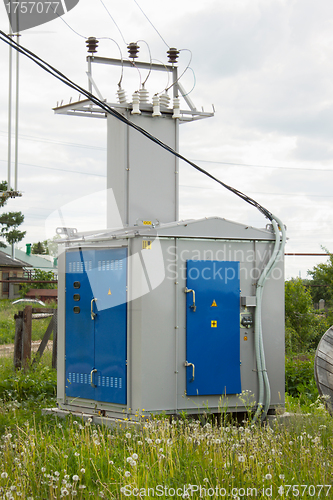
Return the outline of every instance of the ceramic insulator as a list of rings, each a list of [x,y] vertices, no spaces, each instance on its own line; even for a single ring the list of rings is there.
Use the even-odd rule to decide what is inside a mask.
[[[170,102],[170,98],[167,93],[163,93],[165,94],[160,95],[160,105],[161,107],[168,108]]]
[[[149,92],[143,87],[139,90],[139,94],[140,104],[143,104],[148,103],[149,99]]]
[[[152,116],[155,117],[161,116],[160,107],[159,97],[158,95],[154,95],[152,99],[153,105],[153,112]]]
[[[118,100],[120,104],[125,104],[127,102],[127,98],[125,90],[120,87],[119,87],[117,91],[117,94]]]
[[[173,114],[172,118],[176,119],[181,117],[180,110],[180,99],[178,98],[174,98],[173,103]]]
[[[141,112],[139,108],[140,100],[138,92],[134,92],[132,96],[132,104],[133,108],[132,109],[131,114],[141,114]]]

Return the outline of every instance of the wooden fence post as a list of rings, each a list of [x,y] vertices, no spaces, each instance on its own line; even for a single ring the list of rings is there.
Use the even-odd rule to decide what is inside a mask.
[[[25,307],[23,315],[23,328],[22,351],[22,364],[24,369],[28,369],[27,368],[31,359],[31,344],[32,322],[32,307],[33,306],[29,305]]]
[[[14,368],[19,370],[22,366],[22,346],[23,324],[23,311],[19,311],[18,314],[14,314],[15,324],[15,328],[14,351]]]

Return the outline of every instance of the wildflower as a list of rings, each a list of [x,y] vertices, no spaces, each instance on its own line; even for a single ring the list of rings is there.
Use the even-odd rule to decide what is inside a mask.
[[[132,438],[131,437],[131,433],[126,433],[125,437],[128,439]]]
[[[61,494],[62,496],[66,496],[69,495],[69,491],[65,488],[61,488]]]
[[[57,471],[55,471],[54,474],[56,477],[59,477],[60,475],[61,474]]]
[[[73,454],[77,457],[81,455],[77,452],[76,452]]]
[[[272,475],[270,474],[266,474],[265,477],[266,480],[271,480],[272,479]]]
[[[81,485],[83,484],[79,485],[79,489],[85,489],[86,487],[86,485]]]
[[[113,465],[115,463],[111,460],[110,459],[109,464]]]
[[[132,456],[133,459],[136,460],[138,459],[138,456],[135,452]]]
[[[128,471],[125,471],[124,477],[125,476],[126,477],[130,477],[131,475],[132,474]]]
[[[77,475],[73,475],[72,478],[74,482],[77,482],[79,480],[79,476]]]
[[[155,443],[156,441],[156,444],[160,444],[161,442],[161,440],[160,439],[156,439]]]
[[[42,473],[46,472],[46,468],[44,467],[42,467],[41,470],[41,472],[44,472]]]
[[[279,477],[279,479],[284,480],[285,478],[286,477],[282,474],[280,474]]]
[[[80,471],[83,475],[85,473],[85,469],[83,468],[81,468]]]
[[[244,461],[245,463],[245,457],[240,455],[238,457],[238,461],[243,463]]]
[[[1,477],[2,479],[6,479],[8,476],[9,475],[5,472],[3,472],[2,474],[1,472]]]

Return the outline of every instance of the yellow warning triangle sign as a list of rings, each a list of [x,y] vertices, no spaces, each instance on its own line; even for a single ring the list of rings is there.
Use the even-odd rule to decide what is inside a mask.
[[[111,291],[109,287],[108,295],[111,295]]]
[[[217,303],[216,303],[215,299],[214,299],[212,304],[211,307],[217,307]]]

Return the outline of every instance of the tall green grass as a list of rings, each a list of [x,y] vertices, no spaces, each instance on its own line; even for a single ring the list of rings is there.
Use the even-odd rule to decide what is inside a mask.
[[[252,425],[250,419],[238,424],[232,421],[221,425],[208,416],[204,422],[185,418],[159,418],[148,415],[143,409],[138,409],[142,425],[121,422],[114,428],[93,425],[91,421],[70,417],[60,421],[54,416],[44,416],[41,411],[44,406],[55,406],[55,371],[50,368],[50,353],[47,353],[35,370],[14,372],[10,358],[0,358],[0,399],[0,498],[10,499],[97,498],[117,499],[134,498],[231,498],[235,499],[250,498],[333,498],[331,487],[333,480],[333,425],[331,417],[320,400],[314,401],[309,416],[299,415],[287,422],[283,421],[264,426]]]
[[[16,304],[12,304],[12,301],[7,299],[2,299],[0,302],[0,345],[5,344],[13,343],[15,336],[15,322],[14,315],[18,313],[19,310],[24,310],[26,304],[22,303]],[[50,318],[44,318],[46,319],[33,320],[32,325],[32,340],[38,340],[42,338],[47,328]],[[57,307],[55,302],[50,302],[46,307],[55,308]],[[30,304],[31,306],[43,309],[43,306]]]

